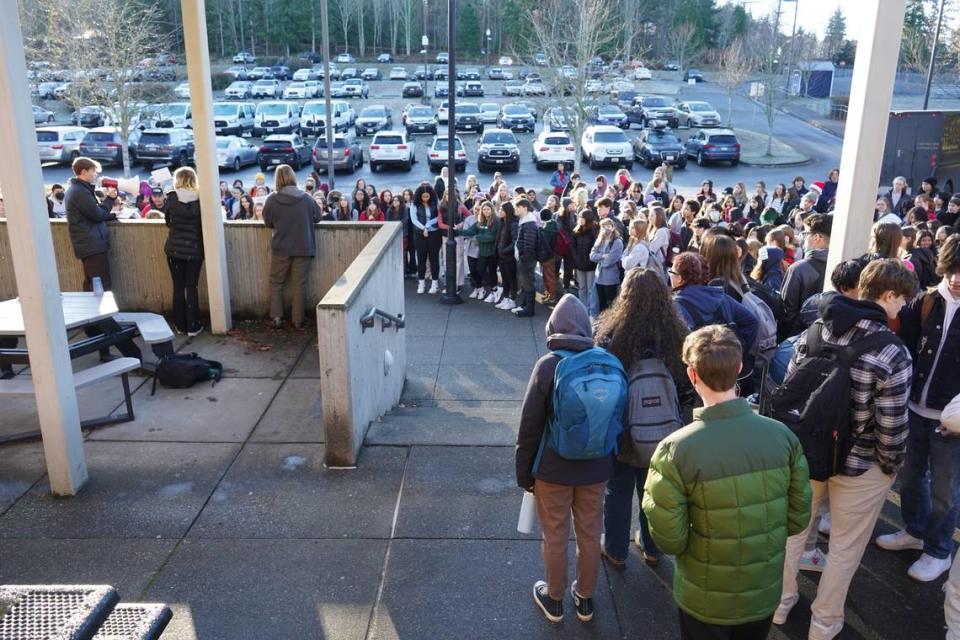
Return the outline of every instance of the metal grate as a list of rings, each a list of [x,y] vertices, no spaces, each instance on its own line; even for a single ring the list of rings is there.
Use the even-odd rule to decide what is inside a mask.
[[[172,617],[170,609],[166,606],[161,604],[123,604],[117,605],[92,640],[153,640],[158,639]]]
[[[0,640],[85,640],[91,638],[119,599],[117,592],[109,586],[69,585],[8,585],[0,587]]]

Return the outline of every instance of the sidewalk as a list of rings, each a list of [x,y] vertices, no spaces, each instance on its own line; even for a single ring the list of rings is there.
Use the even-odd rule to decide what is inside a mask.
[[[595,622],[585,625],[575,619],[569,602],[564,623],[550,626],[535,607],[530,594],[533,581],[542,577],[539,538],[515,531],[521,493],[514,483],[513,455],[520,403],[532,364],[543,352],[547,309],[539,307],[537,317],[520,319],[472,299],[457,307],[442,307],[435,296],[417,296],[407,281],[408,380],[401,406],[371,426],[357,471],[328,471],[322,467],[323,435],[319,428],[318,366],[313,333],[275,332],[263,326],[228,337],[203,335],[178,346],[224,362],[228,376],[219,384],[178,391],[159,388],[154,398],[142,380],[134,398],[138,421],[97,431],[85,442],[91,479],[78,497],[58,500],[48,496],[40,445],[35,443],[0,448],[0,583],[54,582],[115,584],[125,601],[164,601],[175,609],[164,640],[303,640],[307,638],[362,640],[643,638],[673,640],[679,636],[670,589],[673,568],[666,558],[655,568],[646,567],[633,549],[624,572],[602,567]],[[845,632],[838,638],[931,639],[943,636],[941,583],[919,585],[904,575],[917,553],[891,554],[870,547],[852,588]],[[804,597],[786,627],[772,631],[770,638],[803,640],[815,575],[806,574],[801,581]],[[121,404],[109,383],[80,395],[85,414]],[[31,418],[33,407],[10,403],[0,418],[0,432],[21,430]],[[890,503],[877,532],[892,531],[900,511]]]

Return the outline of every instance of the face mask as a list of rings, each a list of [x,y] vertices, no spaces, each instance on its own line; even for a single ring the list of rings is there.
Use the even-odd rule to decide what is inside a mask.
[[[63,201],[65,196],[64,192],[59,192],[54,195],[54,196],[56,200]]]
[[[711,210],[708,214],[710,220],[715,223],[720,221],[720,212],[715,210]]]

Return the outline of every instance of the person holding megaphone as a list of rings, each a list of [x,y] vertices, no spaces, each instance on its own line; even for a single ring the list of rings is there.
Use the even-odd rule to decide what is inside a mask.
[[[71,242],[76,258],[82,262],[84,275],[83,284],[83,291],[93,291],[93,278],[100,277],[104,290],[112,290],[108,257],[110,242],[109,231],[105,222],[117,219],[112,210],[118,195],[116,185],[106,187],[104,202],[98,202],[95,192],[98,174],[102,171],[101,166],[97,161],[81,156],[73,160],[72,167],[75,177],[71,178],[64,200]]]

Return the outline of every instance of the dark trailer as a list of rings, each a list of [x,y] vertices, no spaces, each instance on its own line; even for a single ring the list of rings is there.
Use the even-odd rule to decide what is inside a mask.
[[[960,188],[960,110],[945,111],[899,111],[890,113],[888,128],[881,170],[880,185],[881,191],[887,190],[895,177],[902,176],[906,178],[912,193],[917,193],[922,180],[930,175],[938,178],[938,189],[952,193]]]

